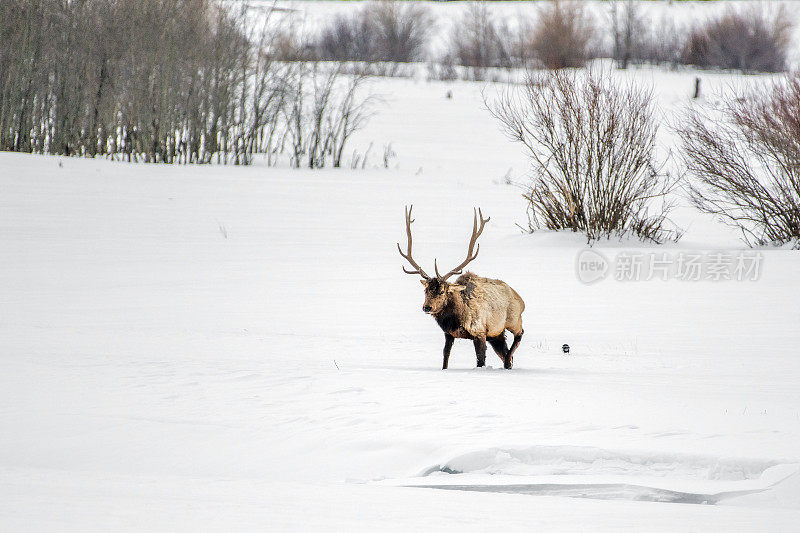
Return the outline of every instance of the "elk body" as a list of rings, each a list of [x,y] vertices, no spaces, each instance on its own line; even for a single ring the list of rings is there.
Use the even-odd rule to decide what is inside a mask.
[[[484,219],[480,210],[475,211],[472,235],[470,240],[466,260],[444,275],[440,275],[435,261],[435,277],[428,276],[412,257],[411,212],[413,206],[406,209],[407,252],[403,252],[398,242],[398,251],[412,266],[414,270],[402,269],[408,274],[420,274],[425,291],[424,312],[432,315],[445,334],[442,369],[447,369],[451,350],[456,338],[472,340],[475,348],[478,368],[485,365],[487,341],[504,363],[504,368],[511,369],[513,362],[513,355],[524,333],[521,316],[525,306],[519,294],[503,281],[481,277],[469,272],[462,274],[464,267],[477,257],[479,249],[476,242],[490,218]],[[505,333],[506,329],[514,336],[510,348],[506,344]],[[453,283],[446,281],[455,274],[461,274]]]

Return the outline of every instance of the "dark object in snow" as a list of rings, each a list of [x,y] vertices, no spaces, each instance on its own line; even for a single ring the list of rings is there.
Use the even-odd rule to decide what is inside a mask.
[[[701,81],[699,77],[695,78],[695,87],[694,92],[693,99],[697,99],[700,95],[700,87]]]
[[[446,96],[447,99],[452,99],[452,91],[447,91]]]
[[[570,350],[570,349],[569,345],[565,343],[565,344],[562,345],[562,350],[564,354],[569,354]]]

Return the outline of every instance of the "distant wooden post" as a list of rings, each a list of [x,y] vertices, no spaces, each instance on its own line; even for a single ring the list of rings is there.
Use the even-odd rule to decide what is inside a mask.
[[[693,98],[696,99],[699,97],[700,93],[700,89],[701,81],[699,77],[696,77],[695,82],[695,86]]]

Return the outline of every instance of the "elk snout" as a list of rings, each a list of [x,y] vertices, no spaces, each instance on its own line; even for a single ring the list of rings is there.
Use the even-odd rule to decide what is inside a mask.
[[[422,308],[425,313],[430,313],[432,309],[433,308],[429,305],[423,305],[423,307]]]

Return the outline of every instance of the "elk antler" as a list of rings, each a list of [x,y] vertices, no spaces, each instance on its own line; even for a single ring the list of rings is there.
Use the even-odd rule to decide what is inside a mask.
[[[411,219],[411,213],[413,209],[413,205],[409,208],[407,205],[405,209],[406,226],[407,238],[408,242],[407,247],[407,253],[403,253],[399,243],[397,243],[398,250],[401,256],[405,258],[416,270],[411,271],[403,267],[403,271],[408,274],[420,274],[425,280],[430,280],[430,278],[415,261],[412,256],[412,245],[411,224],[415,221]]]
[[[444,281],[451,276],[457,274],[461,274],[465,266],[476,258],[478,254],[480,245],[478,244],[476,249],[475,245],[484,228],[485,225],[491,218],[483,219],[480,207],[476,210],[474,210],[474,217],[473,228],[466,259],[458,266],[443,276],[439,274],[437,265],[435,261],[435,270],[437,278]],[[480,217],[480,227],[478,227],[478,217]],[[473,248],[475,249],[473,254]]]

